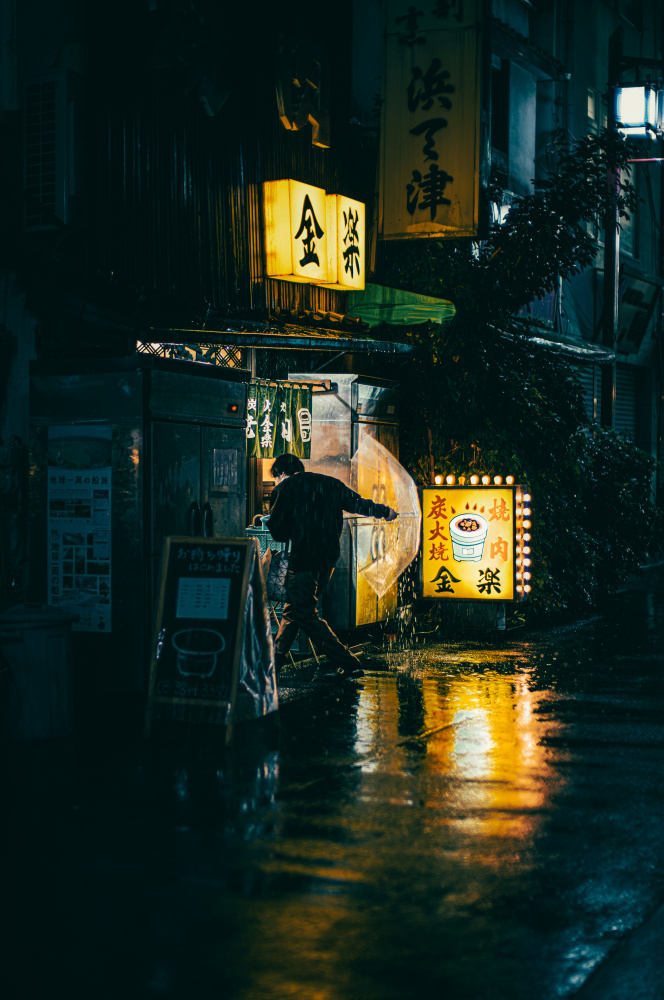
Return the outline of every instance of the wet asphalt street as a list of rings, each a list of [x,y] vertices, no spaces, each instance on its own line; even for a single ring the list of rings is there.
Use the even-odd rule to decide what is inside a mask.
[[[232,752],[221,748],[206,730],[141,742],[139,714],[101,713],[74,740],[6,744],[3,750],[4,876],[1,974],[5,997],[138,997],[237,1000],[403,1000],[432,996],[453,1000],[542,1000],[573,996],[583,1000],[655,1000],[664,997],[663,918],[658,908],[664,904],[664,570],[651,569],[592,618],[559,628],[508,633],[494,648],[469,639],[382,655],[359,683],[313,682],[305,668],[282,677],[279,726],[261,724],[240,730]]]

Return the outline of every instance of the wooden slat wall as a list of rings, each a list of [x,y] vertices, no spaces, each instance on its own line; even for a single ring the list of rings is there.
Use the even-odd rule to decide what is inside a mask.
[[[248,46],[246,77],[236,80],[232,92],[216,117],[207,116],[195,95],[183,96],[165,71],[139,67],[124,80],[108,79],[100,72],[95,83],[100,92],[93,119],[97,137],[91,161],[90,187],[98,196],[89,198],[93,256],[102,279],[139,292],[155,307],[155,322],[168,322],[169,313],[187,315],[192,323],[203,318],[208,308],[225,315],[257,315],[270,306],[344,312],[345,293],[262,279],[262,181],[290,177],[366,201],[373,193],[375,149],[363,139],[355,139],[346,114],[346,95],[333,91],[332,148],[325,150],[312,146],[310,128],[288,133],[277,117],[274,76],[270,66],[253,67]],[[347,56],[342,45],[334,51],[340,68]],[[144,57],[149,64],[149,32]]]

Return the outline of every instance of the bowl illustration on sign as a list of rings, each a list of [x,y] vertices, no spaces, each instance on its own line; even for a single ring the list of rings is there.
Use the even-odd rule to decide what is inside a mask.
[[[455,561],[471,561],[478,562],[482,559],[484,546],[488,531],[488,523],[483,516],[473,511],[467,512],[452,517],[449,527],[453,550],[453,557]]]
[[[225,638],[215,630],[199,628],[188,628],[175,633],[172,639],[172,643],[178,654],[177,661],[177,669],[180,674],[187,677],[210,678],[216,669],[218,655],[225,649]]]

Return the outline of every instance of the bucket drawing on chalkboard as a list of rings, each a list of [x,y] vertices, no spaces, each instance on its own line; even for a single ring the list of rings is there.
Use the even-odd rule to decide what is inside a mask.
[[[216,668],[218,655],[225,649],[225,638],[215,630],[200,628],[188,628],[175,633],[172,639],[172,643],[178,654],[177,661],[177,670],[181,675],[189,677],[209,678],[214,672]]]

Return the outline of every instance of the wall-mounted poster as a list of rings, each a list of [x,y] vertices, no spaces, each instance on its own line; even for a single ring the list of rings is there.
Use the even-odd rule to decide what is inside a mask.
[[[72,627],[76,631],[111,632],[111,479],[111,425],[87,424],[49,426],[48,437],[48,507],[47,542],[48,600],[50,604],[75,613],[79,617]]]

